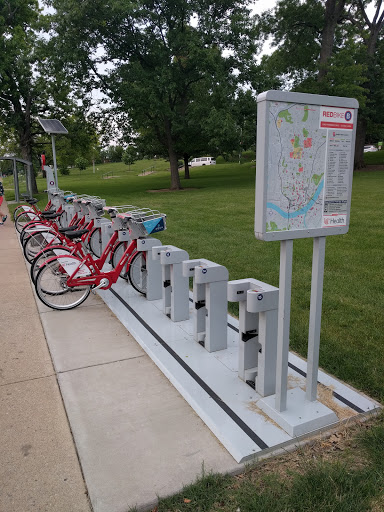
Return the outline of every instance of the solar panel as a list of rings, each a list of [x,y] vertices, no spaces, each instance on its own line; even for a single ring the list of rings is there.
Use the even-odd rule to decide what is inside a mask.
[[[67,130],[59,120],[53,119],[44,119],[38,118],[38,120],[44,131],[49,134],[68,134]]]

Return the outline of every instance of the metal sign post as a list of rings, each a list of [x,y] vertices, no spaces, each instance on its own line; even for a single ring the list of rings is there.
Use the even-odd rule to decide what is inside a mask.
[[[51,137],[52,145],[53,160],[54,168],[54,172],[55,180],[56,184],[58,184],[57,167],[56,154],[55,141],[55,137],[52,133]]]
[[[278,320],[277,343],[277,359],[276,382],[276,409],[279,411],[285,411],[287,407],[287,392],[288,370],[289,341],[290,325],[291,295],[292,270],[293,250],[293,240],[285,240],[281,242],[280,251],[280,266],[279,297]]]
[[[17,168],[16,159],[13,159],[13,173],[14,179],[15,197],[15,201],[18,203],[20,201],[19,190],[19,184],[18,173]]]
[[[288,432],[296,436],[337,421],[335,414],[317,401],[317,390],[325,249],[325,236],[348,233],[351,198],[354,152],[358,103],[355,99],[276,91],[268,91],[258,96],[258,115],[255,234],[256,238],[267,241],[280,241],[280,287],[277,344],[276,395],[259,401],[261,408]],[[288,369],[293,243],[296,238],[314,238],[308,347],[307,383],[305,393],[300,389],[288,390]]]
[[[58,189],[57,163],[56,159],[55,136],[57,134],[68,134],[68,132],[61,122],[55,119],[47,119],[37,118],[41,126],[46,133],[51,135],[52,147],[53,158],[54,170],[55,184]]]
[[[326,237],[318,237],[314,238],[313,251],[312,277],[311,290],[310,321],[309,326],[307,371],[306,390],[306,399],[310,401],[316,401],[317,397],[317,382],[319,362],[320,333],[321,325],[322,301],[324,268],[325,252],[325,247]]]

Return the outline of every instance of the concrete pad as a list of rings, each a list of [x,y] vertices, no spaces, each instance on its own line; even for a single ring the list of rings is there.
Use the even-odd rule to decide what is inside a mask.
[[[52,375],[54,372],[51,359],[40,320],[36,312],[36,308],[31,307],[25,310],[20,319],[20,313],[17,314],[11,311],[6,313],[3,312],[1,320],[1,340],[0,363],[0,385],[46,376]],[[33,297],[29,300],[33,301]]]
[[[50,377],[25,382],[0,386],[0,430],[1,434],[0,453],[0,510],[7,512],[45,511],[54,512],[90,512],[91,510],[60,394],[55,377]]]
[[[36,306],[30,282],[26,274],[20,275],[21,271],[19,271],[19,278],[14,278],[11,283],[4,277],[4,273],[0,274],[1,278],[1,294],[2,300],[1,313],[1,317],[12,316],[17,323],[17,318],[21,319],[24,313],[29,313],[36,312]]]
[[[57,372],[61,372],[116,361],[143,356],[144,352],[111,311],[104,305],[95,305],[91,307],[77,308],[67,311],[59,311],[51,310],[47,313],[43,313],[41,317],[55,367]]]
[[[176,492],[200,475],[204,466],[205,471],[225,472],[238,471],[240,467],[147,356],[138,358],[59,374],[59,382],[81,461],[94,512],[124,512],[137,504],[143,507],[156,502],[158,496],[163,497]]]
[[[20,251],[20,244],[17,237],[15,236],[10,237],[10,235],[6,236],[6,234],[2,234],[1,231],[7,229],[7,225],[2,225],[4,226],[0,226],[1,230],[0,230],[0,252],[5,251],[9,249],[19,249]],[[13,226],[10,226],[11,230],[13,231]]]
[[[2,247],[4,248],[0,248],[0,264],[10,264],[21,263],[25,260],[24,259],[20,250],[20,247],[12,249],[8,247]]]
[[[96,295],[92,293],[91,292],[89,296],[80,306],[76,307],[76,310],[78,310],[92,306],[103,304],[103,302],[101,298]],[[34,290],[34,294],[36,302],[37,307],[40,314],[42,313],[51,312],[55,311],[55,310],[47,306],[39,299],[37,295]]]
[[[4,275],[6,280],[9,279],[11,283],[14,280],[15,276],[19,276],[20,275],[20,271],[17,265],[18,262],[13,261],[9,260],[8,262],[1,262],[0,260],[0,273]]]

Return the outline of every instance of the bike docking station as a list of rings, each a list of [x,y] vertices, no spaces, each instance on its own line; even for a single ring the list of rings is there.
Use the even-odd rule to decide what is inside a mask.
[[[183,276],[183,270],[182,265],[189,257],[187,252],[174,246],[171,245],[167,246],[152,246],[152,257],[156,260],[160,262],[162,275],[162,290],[163,312],[174,322],[185,320],[189,319],[189,282],[188,278]]]
[[[99,289],[98,293],[140,345],[238,463],[263,457],[270,453],[296,446],[302,440],[325,431],[341,422],[380,409],[380,404],[319,369],[319,354],[325,247],[326,236],[348,233],[354,147],[358,103],[353,99],[274,91],[269,91],[258,96],[258,119],[255,224],[255,236],[259,241],[280,241],[280,275],[278,288],[252,277],[230,281],[226,266],[202,258],[190,259],[187,251],[150,237],[166,228],[153,226],[145,233],[143,224],[124,221],[135,213],[117,213],[103,228],[103,242],[108,241],[111,230],[119,230],[119,241],[137,240],[137,250],[143,252],[140,269],[147,284],[146,297],[121,278],[108,289]],[[289,350],[293,239],[313,237],[312,280],[307,361]],[[239,302],[239,320],[228,314],[228,302]],[[193,291],[189,290],[189,279],[193,279]]]
[[[238,359],[238,377],[254,388],[259,395],[263,397],[275,394],[276,374],[277,335],[278,298],[279,289],[254,279],[242,279],[228,282],[228,302],[239,302],[239,336]]]
[[[228,270],[223,266],[202,258],[201,260],[188,260],[183,262],[183,275],[186,277],[193,277],[193,300],[195,311],[193,316],[194,334],[194,339],[204,347],[209,353],[227,349],[227,292]]]

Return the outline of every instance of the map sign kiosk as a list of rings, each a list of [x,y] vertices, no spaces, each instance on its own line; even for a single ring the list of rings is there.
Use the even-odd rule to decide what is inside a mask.
[[[268,91],[258,95],[258,115],[256,180],[255,237],[267,241],[279,240],[281,244],[280,255],[280,268],[276,395],[262,400],[257,404],[279,424],[293,435],[299,435],[330,424],[338,420],[335,414],[317,401],[317,388],[323,281],[326,236],[348,233],[358,103],[356,99],[277,91]],[[310,237],[314,239],[312,277],[306,392],[299,389],[287,391],[293,239]]]

